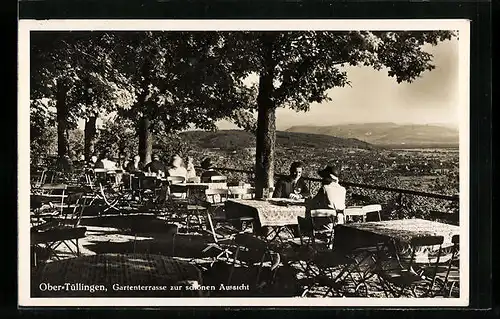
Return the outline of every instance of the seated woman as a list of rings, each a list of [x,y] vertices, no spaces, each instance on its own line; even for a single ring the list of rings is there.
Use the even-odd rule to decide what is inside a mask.
[[[170,165],[167,171],[167,176],[177,176],[184,177],[185,180],[187,177],[187,173],[188,173],[184,165],[182,158],[178,155],[177,154],[171,157]]]
[[[344,217],[343,212],[345,208],[346,194],[346,189],[338,183],[339,181],[340,169],[329,165],[322,170],[318,171],[318,173],[322,179],[322,186],[318,192],[307,204],[307,211],[306,215],[310,217],[311,210],[318,209],[335,209],[337,212],[337,224],[344,224]],[[328,224],[330,222],[319,219],[315,224]],[[333,227],[333,224],[328,226]]]
[[[212,165],[212,162],[210,158],[206,158],[200,163],[201,168],[205,170],[201,175],[201,182],[204,183],[210,183],[211,181],[211,177],[214,176],[218,176],[222,175],[219,172],[215,171]]]

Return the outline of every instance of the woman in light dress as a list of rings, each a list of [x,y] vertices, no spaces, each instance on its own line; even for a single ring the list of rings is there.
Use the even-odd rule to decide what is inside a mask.
[[[169,174],[166,176],[177,176],[184,177],[185,181],[187,178],[188,172],[186,168],[184,167],[184,163],[182,159],[179,155],[175,154],[172,158],[170,164],[170,168],[169,166],[167,173]]]
[[[186,177],[188,181],[194,178],[196,178],[196,171],[194,166],[193,159],[191,156],[188,156],[187,159],[186,169],[187,171],[187,175]]]

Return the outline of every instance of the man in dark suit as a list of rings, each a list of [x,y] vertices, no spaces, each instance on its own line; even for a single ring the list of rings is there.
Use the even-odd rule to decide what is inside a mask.
[[[298,161],[292,163],[290,169],[290,175],[281,179],[276,183],[275,188],[273,195],[274,198],[281,198],[304,199],[310,197],[310,192],[307,186],[305,181],[302,177],[303,169],[303,163]]]
[[[201,168],[205,170],[200,176],[201,182],[206,183],[210,183],[211,181],[211,177],[214,176],[220,176],[221,174],[213,169],[212,163],[210,158],[206,158],[200,163]]]
[[[165,164],[159,160],[159,156],[156,154],[154,155],[153,156],[153,160],[145,166],[144,171],[158,174],[159,171],[162,171],[164,174],[167,170]]]

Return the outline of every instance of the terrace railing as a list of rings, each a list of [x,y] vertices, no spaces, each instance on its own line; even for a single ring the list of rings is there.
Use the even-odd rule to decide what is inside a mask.
[[[459,195],[453,196],[419,191],[356,183],[344,181],[340,183],[347,189],[347,196],[346,200],[348,205],[363,205],[373,203],[382,204],[382,210],[381,215],[383,219],[420,218],[439,221],[458,225],[459,219]],[[216,168],[216,170],[227,175],[229,181],[254,180],[254,172],[246,170],[233,169],[229,168]],[[321,180],[317,178],[303,177],[307,182],[312,194],[317,192],[321,184]],[[286,175],[276,174],[277,179]]]

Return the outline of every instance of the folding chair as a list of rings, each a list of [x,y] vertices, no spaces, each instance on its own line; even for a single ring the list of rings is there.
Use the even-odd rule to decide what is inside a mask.
[[[32,182],[32,188],[38,189],[39,188],[44,184],[47,178],[46,172],[47,174],[47,169],[43,169],[39,174],[35,174],[31,177],[35,177]]]
[[[62,218],[53,220],[44,224],[38,225],[31,228],[31,245],[34,249],[41,248],[45,248],[48,253],[48,259],[52,256],[59,261],[60,258],[56,250],[61,244],[67,247],[71,255],[80,256],[79,239],[85,237],[86,227],[80,227],[79,225],[84,210],[88,205],[90,199],[86,194],[85,190],[81,190],[69,195],[67,201],[71,213],[63,214]],[[35,266],[39,263],[35,252],[34,258]]]
[[[306,279],[306,287],[301,295],[304,296],[315,287],[327,287],[326,291],[322,297],[326,297],[331,293],[336,293],[342,295],[346,294],[346,288],[348,278],[354,285],[355,294],[359,289],[365,282],[366,278],[363,276],[358,280],[354,280],[353,273],[363,274],[365,272],[361,268],[368,258],[368,256],[358,257],[360,252],[353,253],[351,249],[347,247],[337,247],[331,250],[330,240],[328,232],[326,240],[317,238],[317,226],[314,225],[314,218],[306,218],[298,217],[299,232],[301,245],[294,256],[294,261],[304,261],[307,265],[302,269]]]
[[[169,195],[167,200],[167,204],[172,213],[172,217],[179,217],[184,216],[184,222],[187,229],[189,229],[192,224],[192,219],[194,218],[200,228],[204,228],[202,226],[201,214],[207,210],[207,204],[204,191],[204,187],[194,191],[188,192],[188,188],[183,185],[173,184],[169,186]],[[203,190],[202,194],[199,193]]]
[[[378,264],[377,274],[387,297],[389,293],[396,297],[401,297],[408,288],[414,297],[419,297],[414,289],[419,288],[428,287],[422,296],[429,296],[432,292],[436,280],[436,276],[441,256],[443,240],[443,236],[428,236],[424,237],[413,238],[410,243],[410,256],[398,256],[402,253],[396,249],[393,253],[395,253],[397,258],[397,263],[394,259],[388,260],[380,260],[376,263]],[[438,248],[436,256],[433,256],[432,261],[425,265],[417,264],[416,257],[417,250],[424,248],[428,251],[432,251],[437,246]],[[394,244],[395,248],[398,245]]]
[[[451,255],[448,261],[438,266],[436,277],[436,282],[442,287],[434,294],[437,295],[447,297],[452,297],[454,293],[457,295],[459,294],[458,289],[460,279],[459,258],[459,235],[453,235],[452,240]]]
[[[226,247],[227,242],[231,242],[239,231],[233,227],[227,225],[228,220],[225,218],[224,204],[228,197],[228,189],[207,189],[205,192],[207,199],[207,203],[206,216],[208,225],[206,231],[212,236],[213,242],[209,243],[203,252],[206,252],[213,248],[218,250],[221,252],[213,259],[212,264],[224,255],[228,260],[231,253]]]
[[[251,269],[257,266],[257,271],[255,280],[251,286],[251,290],[261,292],[264,287],[273,285],[276,277],[277,271],[281,265],[281,258],[280,254],[272,250],[269,246],[267,242],[251,234],[242,233],[235,236],[234,243],[236,245],[232,264],[227,283],[231,285],[233,278],[235,268],[237,264],[241,267],[246,267]],[[264,269],[269,269],[270,274],[268,282],[262,280],[262,274]]]
[[[252,199],[255,197],[255,189],[247,187],[230,187],[228,196],[233,198]],[[255,218],[248,216],[242,217],[229,219],[227,220],[237,228],[239,228],[243,231],[247,230],[251,225],[253,228],[253,223],[255,222]]]

